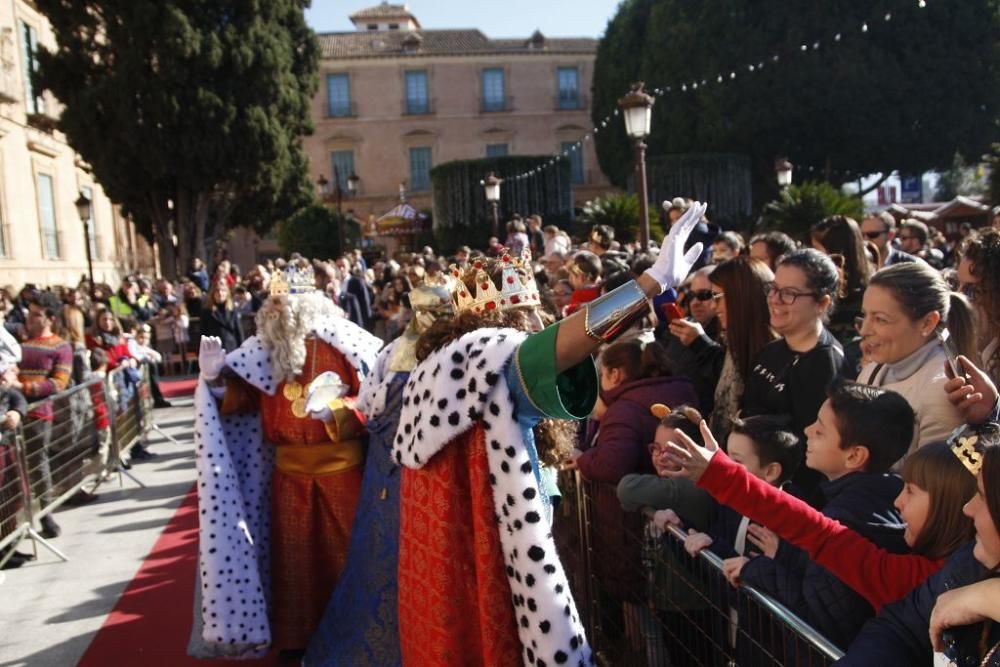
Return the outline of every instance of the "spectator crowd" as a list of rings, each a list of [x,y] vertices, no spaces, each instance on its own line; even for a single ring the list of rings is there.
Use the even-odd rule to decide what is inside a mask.
[[[771,230],[747,237],[702,221],[687,243],[703,243],[703,252],[684,285],[659,296],[645,319],[599,355],[600,400],[561,467],[616,491],[595,509],[606,525],[648,508],[658,524],[683,527],[689,554],[708,548],[724,559],[725,577],[735,586],[750,585],[780,601],[848,653],[845,664],[925,664],[932,642],[962,664],[1000,664],[997,568],[1000,564],[1000,439],[996,385],[1000,382],[1000,228],[964,226],[950,239],[918,220],[899,220],[882,211],[857,221],[841,215],[818,220],[801,239]],[[34,287],[0,293],[5,324],[0,332],[3,432],[24,422],[31,455],[47,461],[36,473],[45,494],[52,415],[40,400],[115,368],[148,369],[156,407],[169,406],[157,387],[161,374],[193,372],[199,336],[218,336],[229,352],[254,333],[254,315],[266,299],[271,276],[286,265],[281,258],[243,269],[219,256],[210,270],[198,259],[181,279],[129,275],[117,286]],[[536,215],[508,222],[504,239],[492,238],[484,252],[461,246],[448,257],[429,247],[388,258],[354,250],[339,257],[311,260],[318,285],[350,320],[389,342],[400,336],[413,316],[408,294],[424,282],[438,284],[451,266],[468,267],[484,255],[531,253],[546,316],[556,321],[640,274],[654,263],[649,250],[601,225],[576,240]],[[630,599],[628,576],[615,589],[627,617],[655,614]],[[665,217],[674,222],[690,204],[681,197],[664,203]],[[60,529],[50,513],[41,522],[42,535],[57,538]],[[0,479],[11,444],[6,438],[0,452]],[[639,553],[628,553],[623,566],[639,568]],[[741,647],[741,659],[755,663],[751,647]],[[154,456],[138,446],[131,459]],[[81,489],[75,502],[87,502],[93,495]],[[597,554],[606,565],[620,553]],[[7,564],[15,567],[28,556],[14,555]]]

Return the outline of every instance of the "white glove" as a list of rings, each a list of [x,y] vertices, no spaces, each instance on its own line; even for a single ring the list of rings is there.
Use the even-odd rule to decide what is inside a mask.
[[[655,280],[661,286],[661,292],[681,284],[687,276],[694,264],[702,254],[703,246],[701,242],[695,243],[685,254],[684,246],[693,229],[701,220],[707,208],[707,204],[693,202],[689,209],[673,225],[669,233],[664,239],[658,256],[654,264],[644,272]]]
[[[200,343],[199,358],[198,356],[201,377],[210,382],[217,378],[225,366],[225,358],[226,354],[219,337],[211,336],[203,336]]]
[[[331,371],[326,371],[314,379],[306,389],[306,412],[308,417],[327,423],[333,421],[333,414],[329,407],[331,402],[346,395],[350,388],[345,385],[337,374]]]

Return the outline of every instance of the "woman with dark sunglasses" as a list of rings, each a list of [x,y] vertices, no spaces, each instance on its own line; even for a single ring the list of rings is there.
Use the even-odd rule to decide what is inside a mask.
[[[676,374],[688,377],[694,385],[702,412],[708,414],[713,409],[715,391],[725,357],[725,350],[719,343],[721,336],[721,326],[719,321],[717,300],[713,296],[712,285],[709,278],[716,266],[708,265],[691,274],[683,302],[689,312],[689,317],[673,319],[657,329],[657,337],[673,363]]]

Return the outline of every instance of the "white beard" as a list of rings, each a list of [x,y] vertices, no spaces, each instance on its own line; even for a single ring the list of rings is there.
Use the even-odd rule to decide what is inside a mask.
[[[306,357],[306,337],[315,333],[319,324],[324,320],[343,316],[343,311],[321,292],[292,296],[270,296],[258,313],[256,318],[257,334],[264,348],[270,352],[272,367],[276,378],[290,382],[301,373]]]

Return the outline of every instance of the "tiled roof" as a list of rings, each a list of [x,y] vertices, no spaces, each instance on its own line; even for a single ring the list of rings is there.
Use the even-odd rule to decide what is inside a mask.
[[[532,47],[531,39],[489,39],[481,31],[474,29],[460,30],[425,30],[417,31],[422,40],[417,51],[404,49],[404,41],[410,33],[406,31],[365,31],[338,33],[327,33],[318,35],[323,59],[336,59],[384,57],[397,57],[408,55],[524,54],[543,52],[550,53],[596,53],[598,40],[590,38],[545,38],[543,48]]]
[[[366,19],[389,18],[410,17],[411,15],[406,5],[394,5],[384,2],[379,5],[374,6],[363,9],[356,12],[348,17],[353,20],[358,19]]]

